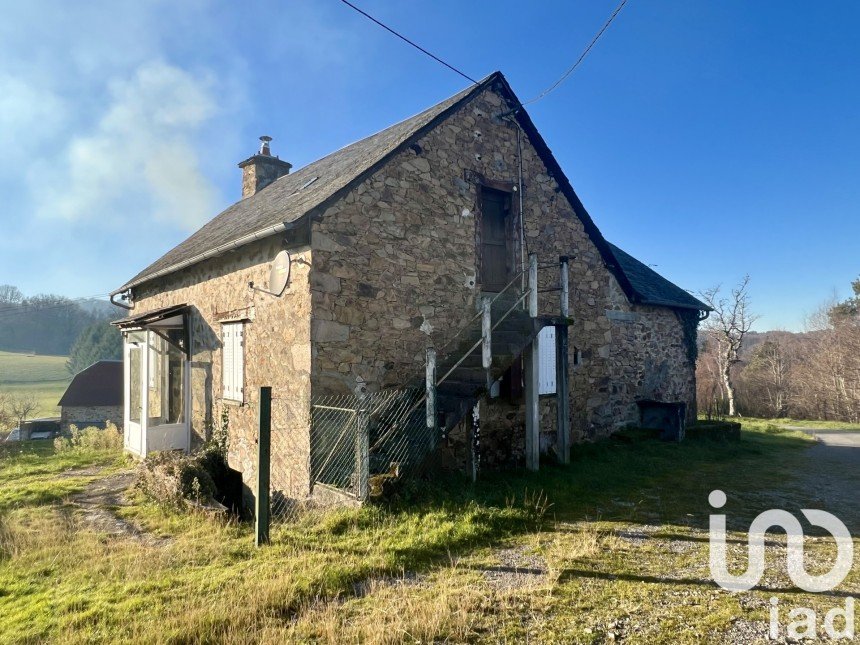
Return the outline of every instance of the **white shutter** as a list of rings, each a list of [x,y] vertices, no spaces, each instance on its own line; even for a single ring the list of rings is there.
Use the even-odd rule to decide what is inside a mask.
[[[244,323],[237,323],[235,327],[234,344],[234,368],[233,381],[235,400],[240,401],[244,400]]]
[[[223,397],[227,399],[234,400],[233,387],[234,361],[233,324],[224,324],[222,328],[223,335],[222,350],[222,367]]]
[[[234,401],[243,401],[244,361],[244,324],[239,322],[224,323],[222,327],[222,347],[223,367],[222,371],[223,391],[223,398]]]
[[[539,334],[539,395],[556,394],[557,389],[556,382],[556,338],[555,327],[551,326],[547,326],[542,329]]]

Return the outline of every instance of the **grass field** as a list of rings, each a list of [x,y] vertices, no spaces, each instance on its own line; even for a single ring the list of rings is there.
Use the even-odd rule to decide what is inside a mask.
[[[71,380],[71,376],[66,369],[67,356],[44,356],[0,351],[0,391],[32,395],[36,398],[39,408],[32,416],[59,416],[57,403]]]
[[[812,440],[804,434],[749,428],[738,443],[692,439],[678,444],[650,440],[612,441],[576,446],[570,467],[546,466],[539,473],[511,472],[483,475],[476,486],[458,478],[421,485],[421,491],[383,504],[313,516],[274,529],[270,546],[254,549],[251,525],[225,523],[201,514],[178,514],[138,498],[114,511],[143,530],[139,536],[110,536],[89,523],[86,509],[65,499],[100,476],[93,466],[117,469],[117,454],[55,454],[45,445],[0,454],[0,490],[17,490],[0,496],[0,642],[368,642],[594,642],[673,643],[724,642],[738,617],[766,618],[770,590],[733,595],[707,582],[707,494],[721,487],[732,501],[732,524],[750,522],[742,511],[758,512],[763,491],[781,490],[797,471]],[[806,594],[785,597],[816,608],[830,599]]]

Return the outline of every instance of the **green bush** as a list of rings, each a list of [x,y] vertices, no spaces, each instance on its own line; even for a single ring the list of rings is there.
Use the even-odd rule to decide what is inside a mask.
[[[75,425],[71,425],[69,432],[55,438],[54,445],[56,453],[81,452],[117,452],[123,449],[123,434],[114,423],[107,422],[105,428],[87,427],[81,430]]]

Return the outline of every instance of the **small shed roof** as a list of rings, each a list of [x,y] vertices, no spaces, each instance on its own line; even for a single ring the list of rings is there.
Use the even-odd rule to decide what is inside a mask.
[[[95,363],[75,375],[59,402],[58,406],[123,406],[123,362],[114,360],[103,360]]]
[[[634,303],[684,309],[693,309],[701,311],[711,311],[710,307],[683,289],[668,280],[646,265],[613,244],[608,243],[619,268],[625,275],[634,293],[631,299]]]

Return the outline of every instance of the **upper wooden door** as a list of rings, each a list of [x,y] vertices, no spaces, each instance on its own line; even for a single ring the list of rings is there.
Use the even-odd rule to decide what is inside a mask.
[[[483,291],[499,292],[509,283],[509,270],[512,247],[509,234],[510,228],[510,194],[500,191],[483,187],[481,197],[482,206],[481,221],[481,283]]]

